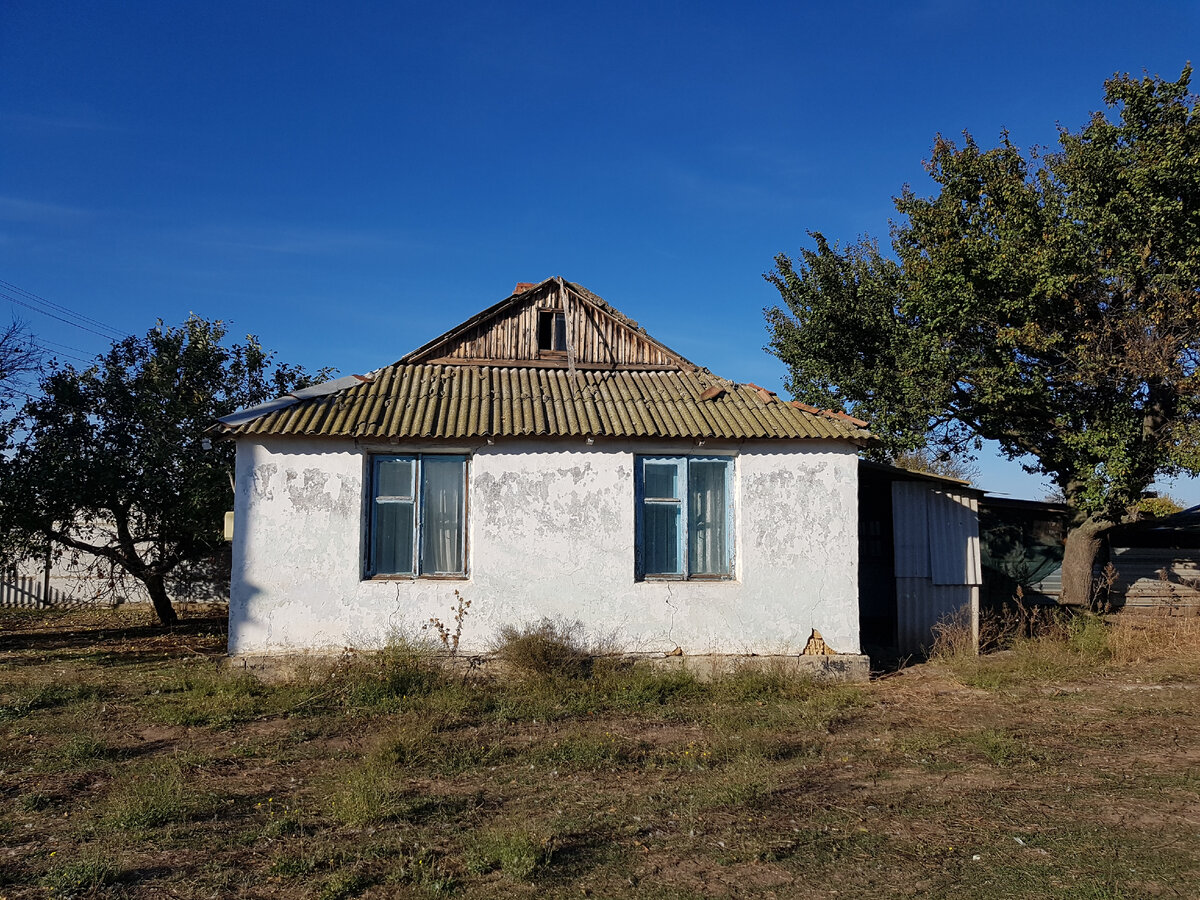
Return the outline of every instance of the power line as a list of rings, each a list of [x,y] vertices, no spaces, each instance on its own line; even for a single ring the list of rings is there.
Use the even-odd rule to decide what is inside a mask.
[[[0,295],[13,303],[110,340],[128,337],[128,333],[95,318],[75,311],[61,304],[56,303],[0,278]]]
[[[114,336],[78,323],[35,306],[9,294],[0,287],[0,296],[15,304],[57,320],[64,323],[91,333],[111,341]]]
[[[73,346],[64,344],[39,337],[36,338],[38,343],[52,345],[68,351],[72,351],[83,354],[88,354],[90,351]]]
[[[56,358],[60,357],[64,357],[75,360],[83,364],[90,364],[94,362],[94,358],[88,358],[61,350],[49,350],[47,347],[47,352],[52,356]],[[48,344],[53,342],[44,342]]]
[[[33,339],[36,344],[43,345],[43,349],[54,356],[62,356],[77,360],[82,363],[91,363],[95,361],[97,354],[89,355],[91,351],[49,340],[34,334]],[[56,350],[51,347],[60,348]]]

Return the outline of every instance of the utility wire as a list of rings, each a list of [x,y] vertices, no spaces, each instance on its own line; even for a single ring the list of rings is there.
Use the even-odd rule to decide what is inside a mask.
[[[0,288],[0,296],[17,305],[57,320],[64,323],[91,333],[110,341],[114,339],[113,335],[102,332],[60,316],[10,295]]]
[[[64,357],[75,360],[83,364],[90,364],[94,362],[94,357],[89,359],[79,355],[61,350],[52,350],[46,348],[49,355],[56,358],[60,357]],[[53,343],[51,342],[42,342],[45,343]]]
[[[91,351],[85,349],[63,344],[43,338],[37,337],[36,339],[38,343],[51,345],[65,350],[72,351],[82,354],[87,354]]]
[[[128,333],[95,318],[75,311],[67,307],[49,300],[0,278],[0,295],[11,302],[60,321],[110,340],[128,337]]]

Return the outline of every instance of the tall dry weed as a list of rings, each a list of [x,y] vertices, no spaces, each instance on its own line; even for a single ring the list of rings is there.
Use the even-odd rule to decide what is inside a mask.
[[[1113,662],[1119,665],[1125,665],[1172,657],[1189,659],[1200,656],[1200,616],[1180,616],[1133,614],[1127,612],[1116,616],[1109,631],[1108,640]]]

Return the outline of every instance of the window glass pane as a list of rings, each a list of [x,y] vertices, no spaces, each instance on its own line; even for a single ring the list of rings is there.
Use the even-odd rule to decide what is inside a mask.
[[[415,461],[411,459],[390,459],[378,459],[377,464],[375,491],[375,496],[412,498],[413,478],[412,474]]]
[[[666,498],[680,498],[677,484],[678,476],[678,466],[674,463],[658,463],[644,462],[644,496],[651,499]]]
[[[380,501],[375,502],[374,539],[373,557],[375,574],[413,574],[413,551],[414,505],[411,501]]]
[[[554,344],[553,349],[558,350],[567,350],[565,313],[554,313]]]
[[[659,575],[671,574],[682,575],[679,554],[680,505],[672,503],[645,503],[644,508],[644,557],[646,574]]]
[[[421,570],[423,574],[458,574],[464,572],[463,558],[464,528],[464,462],[461,458],[425,456],[422,462],[422,525]]]
[[[726,492],[726,476],[728,463],[724,461],[704,461],[692,460],[689,464],[689,529],[688,533],[690,574],[729,574],[727,529],[728,515]]]

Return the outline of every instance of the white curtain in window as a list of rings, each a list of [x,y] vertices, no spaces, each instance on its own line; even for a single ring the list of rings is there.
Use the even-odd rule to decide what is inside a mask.
[[[422,462],[422,530],[421,571],[426,574],[463,573],[463,561],[464,461],[459,458],[441,458],[426,455]]]
[[[689,520],[688,524],[689,564],[691,574],[729,574],[727,533],[726,462],[717,460],[689,460]]]

